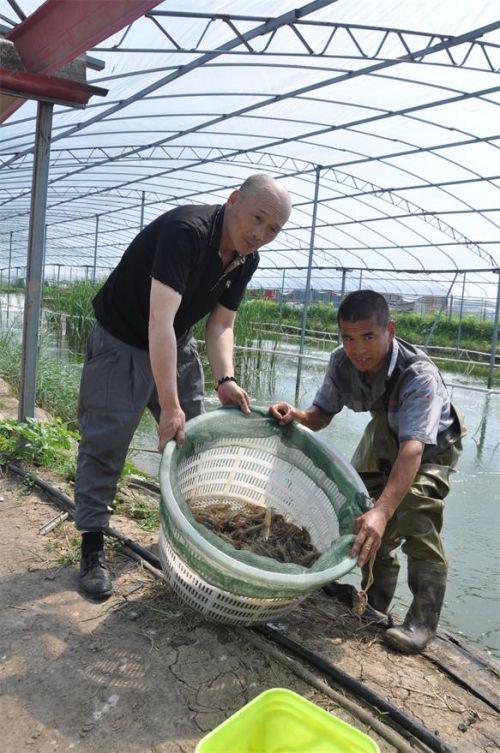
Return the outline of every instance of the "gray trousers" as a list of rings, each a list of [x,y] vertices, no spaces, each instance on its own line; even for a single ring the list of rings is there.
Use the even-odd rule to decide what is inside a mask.
[[[75,521],[78,530],[98,531],[108,524],[117,484],[124,465],[129,445],[145,408],[149,409],[158,422],[160,409],[148,352],[128,345],[108,333],[100,324],[96,322],[89,336],[79,395],[78,418],[81,435],[78,454],[75,488],[76,516]],[[195,340],[189,331],[178,343],[177,358],[177,379],[179,399],[187,420],[203,412],[204,378]]]

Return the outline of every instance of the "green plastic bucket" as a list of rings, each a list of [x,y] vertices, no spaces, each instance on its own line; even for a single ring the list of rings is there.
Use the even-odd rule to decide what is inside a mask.
[[[368,736],[299,695],[287,689],[275,688],[262,693],[230,717],[206,736],[198,743],[195,753],[380,753],[378,745]]]

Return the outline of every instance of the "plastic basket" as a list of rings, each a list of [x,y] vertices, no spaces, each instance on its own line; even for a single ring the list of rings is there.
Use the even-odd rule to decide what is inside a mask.
[[[255,698],[207,735],[198,744],[194,753],[380,753],[379,747],[370,737],[299,695],[287,689],[276,688],[264,692]]]
[[[191,606],[219,621],[235,624],[254,624],[282,615],[310,593],[351,570],[357,562],[350,555],[355,517],[367,509],[367,492],[359,476],[341,454],[323,444],[308,430],[296,425],[281,427],[261,410],[255,410],[247,417],[237,410],[224,408],[197,417],[187,424],[185,443],[181,449],[169,442],[164,452],[160,471],[161,497],[160,557],[170,585]],[[321,553],[320,558],[309,568],[283,563],[234,548],[195,521],[186,500],[193,500],[200,506],[223,500],[237,505],[240,501],[269,506],[309,532],[312,542]]]

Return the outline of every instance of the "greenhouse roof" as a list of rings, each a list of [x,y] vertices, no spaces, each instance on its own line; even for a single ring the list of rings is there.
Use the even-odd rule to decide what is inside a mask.
[[[414,0],[365,3],[342,0],[312,2],[299,6],[287,1],[186,0],[181,3],[163,2],[89,51],[88,84],[109,90],[105,97],[93,97],[84,110],[55,105],[47,206],[45,266],[92,268],[96,251],[98,269],[112,268],[141,226],[180,203],[220,203],[250,174],[261,171],[283,180],[293,197],[293,211],[287,227],[264,252],[253,283],[266,287],[297,287],[305,283],[313,234],[312,285],[321,288],[339,286],[343,269],[374,287],[411,293],[426,289],[436,292],[461,287],[465,269],[469,294],[493,298],[500,259],[500,199],[499,118],[500,22],[497,1],[471,3],[467,0]],[[0,269],[26,266],[36,112],[36,103],[28,100],[0,126]],[[5,35],[43,4],[34,0],[0,0],[0,27]]]

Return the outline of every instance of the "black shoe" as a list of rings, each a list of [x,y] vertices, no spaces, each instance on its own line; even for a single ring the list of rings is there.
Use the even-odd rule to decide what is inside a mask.
[[[94,600],[103,600],[109,598],[113,590],[103,550],[91,552],[81,557],[79,581],[79,590],[86,596]]]

